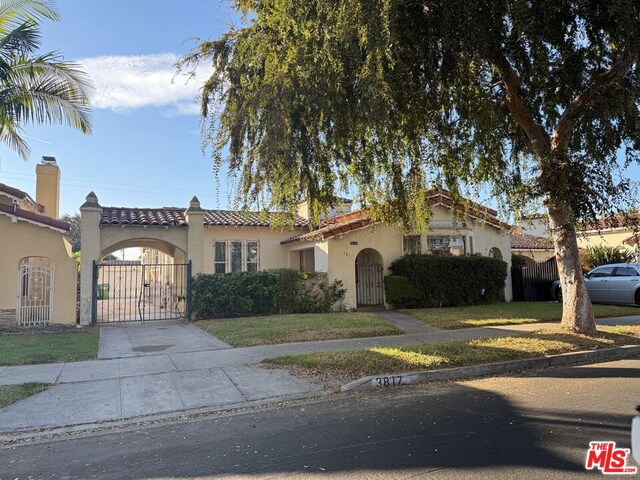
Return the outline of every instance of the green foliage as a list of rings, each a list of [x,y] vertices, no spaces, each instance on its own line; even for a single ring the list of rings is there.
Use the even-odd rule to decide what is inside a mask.
[[[386,302],[392,305],[396,306],[413,307],[417,306],[422,295],[421,291],[409,281],[407,277],[396,275],[390,275],[384,277],[385,295]]]
[[[615,247],[603,245],[596,245],[594,246],[588,246],[587,248],[581,256],[583,268],[587,271],[602,265],[618,263],[627,263],[634,262],[636,258],[634,252],[622,247]]]
[[[212,62],[214,73],[204,86],[202,98],[203,137],[211,148],[216,169],[226,162],[239,181],[238,190],[246,204],[265,202],[265,208],[293,213],[298,199],[308,199],[315,215],[343,191],[355,188],[361,200],[383,218],[423,230],[430,212],[424,190],[432,184],[444,184],[455,194],[471,185],[493,184],[494,192],[517,206],[529,199],[546,198],[568,210],[569,221],[608,214],[631,202],[632,187],[617,163],[616,153],[622,146],[628,162],[637,162],[640,139],[638,102],[640,85],[636,64],[640,48],[640,7],[636,0],[571,0],[555,2],[436,0],[343,0],[312,0],[296,2],[237,0],[233,2],[244,23],[215,40],[203,42],[177,65],[187,70],[202,62]]]
[[[320,278],[306,282],[301,272],[285,269],[278,269],[255,272],[246,272],[231,274],[213,274],[196,276],[192,284],[192,312],[198,319],[264,315],[279,313],[311,313],[328,312],[344,294],[341,282],[336,281],[329,285],[325,280]]]
[[[75,128],[87,134],[91,132],[89,98],[91,88],[89,78],[74,65],[63,61],[59,53],[36,53],[40,46],[40,35],[39,24],[43,19],[55,20],[59,19],[52,2],[45,0],[0,0],[0,140],[24,159],[28,158],[30,149],[23,137],[22,127],[26,123],[42,124],[46,123],[65,124]]]
[[[526,256],[517,254],[513,254],[511,258],[511,263],[512,267],[523,267],[531,263],[532,259]]]
[[[507,264],[501,260],[478,256],[438,256],[421,254],[423,255],[406,255],[394,261],[389,267],[394,275],[405,277],[407,281],[385,279],[385,286],[392,286],[391,298],[387,290],[387,301],[397,306],[440,307],[461,306],[503,300],[503,292],[507,275]]]
[[[60,219],[67,222],[71,225],[71,229],[64,235],[71,244],[73,253],[81,251],[81,217],[79,213],[76,213],[72,215],[64,214]]]

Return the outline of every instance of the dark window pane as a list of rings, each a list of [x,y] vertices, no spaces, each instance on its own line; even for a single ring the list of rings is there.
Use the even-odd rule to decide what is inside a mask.
[[[215,242],[215,253],[214,264],[215,262],[214,269],[215,273],[226,273],[226,242]]]
[[[247,245],[247,266],[246,271],[258,271],[259,247],[257,242],[247,242],[246,247]]]
[[[233,273],[242,272],[242,242],[231,242],[231,249],[230,253],[231,263],[231,272]]]

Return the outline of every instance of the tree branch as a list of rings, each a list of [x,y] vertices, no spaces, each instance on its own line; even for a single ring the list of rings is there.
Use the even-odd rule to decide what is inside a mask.
[[[539,158],[545,157],[550,151],[550,144],[548,136],[541,125],[536,122],[531,112],[522,99],[519,92],[521,81],[520,77],[504,57],[488,59],[497,68],[505,87],[505,101],[508,109],[516,121],[525,132],[532,144],[535,151]]]
[[[581,111],[586,107],[593,103],[605,98],[607,90],[623,80],[637,59],[637,55],[627,50],[615,61],[609,69],[594,76],[593,80],[589,86],[569,104],[563,113],[552,136],[551,145],[552,150],[565,150],[568,145],[575,122]]]

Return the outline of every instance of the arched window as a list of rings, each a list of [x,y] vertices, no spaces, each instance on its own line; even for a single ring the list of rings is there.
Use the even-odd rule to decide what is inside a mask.
[[[491,258],[494,258],[499,260],[503,260],[503,257],[501,252],[499,248],[497,247],[493,247],[489,252],[488,256]]]

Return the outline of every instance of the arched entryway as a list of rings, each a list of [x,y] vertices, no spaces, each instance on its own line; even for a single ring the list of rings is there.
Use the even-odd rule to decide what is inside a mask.
[[[102,250],[100,256],[102,260],[94,265],[93,317],[95,322],[102,323],[173,319],[184,318],[188,313],[188,278],[190,278],[190,264],[185,263],[185,252],[169,242],[152,239],[137,238],[115,243]],[[109,253],[126,248],[131,258],[107,259]]]
[[[50,324],[52,318],[54,294],[54,263],[49,257],[25,257],[19,262],[17,288],[18,288],[16,316],[20,326],[27,326],[46,325]]]
[[[379,252],[374,249],[368,248],[361,251],[357,256],[355,262],[356,290],[357,304],[364,306],[384,305],[383,271],[383,266],[382,257]]]

